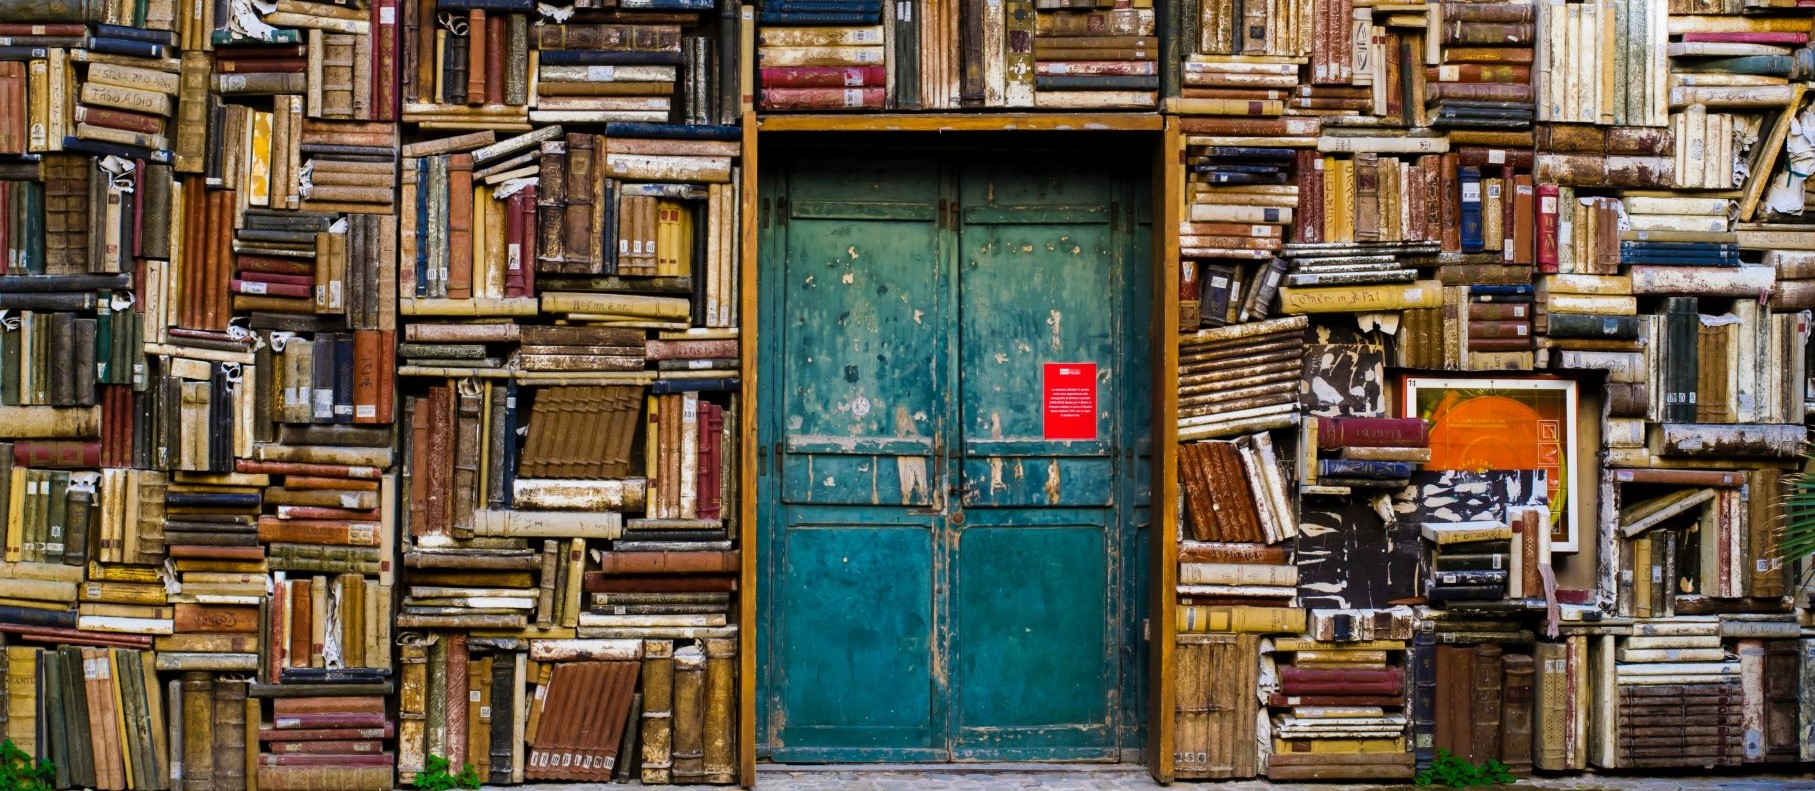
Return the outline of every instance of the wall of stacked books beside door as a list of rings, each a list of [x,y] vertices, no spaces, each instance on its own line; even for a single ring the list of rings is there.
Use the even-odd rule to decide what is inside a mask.
[[[116,789],[383,789],[469,768],[488,785],[561,780],[731,783],[740,780],[739,687],[740,188],[744,110],[737,95],[738,7],[708,2],[591,3],[544,13],[520,0],[211,2],[55,0],[0,8],[0,199],[6,255],[0,267],[0,499],[7,515],[0,615],[7,697],[3,734],[24,752],[53,762],[52,786]]]
[[[1801,284],[1815,238],[1803,207],[1809,10],[1772,2],[1203,2],[1178,10],[1184,59],[1173,109],[1178,151],[1177,388],[1178,544],[1166,559],[1176,686],[1169,702],[1173,774],[1178,778],[1408,779],[1447,755],[1527,772],[1693,769],[1808,761],[1803,731],[1813,719],[1807,584],[1778,546],[1790,490],[1804,463],[1810,307]]]

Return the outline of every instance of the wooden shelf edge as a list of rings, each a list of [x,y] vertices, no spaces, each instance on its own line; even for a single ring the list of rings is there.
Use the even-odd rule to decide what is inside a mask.
[[[757,515],[756,467],[758,426],[757,352],[759,345],[757,262],[758,255],[757,190],[758,178],[756,120],[753,112],[746,109],[742,117],[743,145],[741,162],[739,255],[740,403],[739,517],[740,581],[738,596],[739,625],[738,766],[739,784],[748,789],[756,783],[756,679]]]
[[[938,132],[989,131],[1001,132],[1024,131],[1161,131],[1167,118],[1156,112],[1097,113],[939,113],[825,114],[775,115],[758,118],[754,127],[764,132]]]

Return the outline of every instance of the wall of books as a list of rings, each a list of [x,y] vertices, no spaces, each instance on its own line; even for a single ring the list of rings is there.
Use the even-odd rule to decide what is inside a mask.
[[[1727,767],[1814,759],[1802,734],[1815,717],[1806,586],[1777,548],[1787,492],[1804,459],[1814,229],[1804,212],[1810,10],[1786,1],[1398,2],[1191,0],[1178,13],[1183,58],[1175,109],[1180,148],[1177,432],[1180,512],[1175,573],[1173,762],[1178,778],[1408,779],[1446,752],[1470,762],[1502,761],[1513,772]]]
[[[382,789],[469,764],[484,781],[748,781],[747,580],[743,443],[755,406],[740,389],[755,114],[840,110],[968,118],[1140,119],[1165,128],[1166,295],[1157,308],[1172,334],[1160,512],[1178,539],[1161,543],[1154,771],[1179,778],[1406,779],[1445,752],[1517,772],[1722,767],[1815,760],[1815,638],[1798,559],[1779,556],[1785,497],[1804,463],[1815,248],[1803,177],[1815,167],[1810,9],[1786,0],[1387,3],[1374,0],[888,0],[572,0],[25,0],[0,6],[0,501],[5,527],[0,589],[1,730],[19,748],[51,760],[60,789]]]
[[[486,784],[568,780],[727,784],[738,780],[738,660],[739,212],[742,109],[737,92],[738,7],[704,0],[585,1],[542,13],[528,0],[34,1],[0,7],[0,438],[0,499],[6,518],[0,613],[6,687],[3,734],[25,752],[54,761],[53,786],[111,789],[382,789],[470,766]]]

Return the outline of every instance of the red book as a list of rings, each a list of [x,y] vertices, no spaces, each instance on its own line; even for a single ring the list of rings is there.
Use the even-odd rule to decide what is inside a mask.
[[[764,88],[761,92],[761,103],[764,108],[787,110],[881,108],[884,104],[885,89],[880,87],[865,87],[861,88]]]
[[[524,189],[506,199],[506,213],[505,233],[507,266],[505,285],[505,297],[515,298],[524,296],[524,279],[523,250],[524,230],[523,203],[525,199]]]
[[[281,697],[272,701],[273,717],[283,717],[322,713],[341,714],[363,714],[382,715],[385,709],[384,697],[362,696],[340,697],[321,696]]]
[[[1278,693],[1270,693],[1267,705],[1274,707],[1319,706],[1365,706],[1402,707],[1405,702],[1402,697],[1394,695],[1371,696],[1367,695],[1289,695]]]
[[[86,27],[81,24],[0,23],[0,36],[77,36],[86,35]]]
[[[372,4],[371,28],[374,36],[371,49],[372,63],[372,102],[371,113],[373,120],[389,122],[396,119],[398,107],[398,92],[396,55],[398,48],[399,25],[397,0],[378,0]]]
[[[1282,682],[1281,689],[1283,694],[1294,696],[1315,695],[1361,695],[1374,696],[1387,695],[1396,696],[1402,693],[1402,686],[1397,682],[1381,682],[1363,683],[1340,681],[1331,682]]]
[[[122,110],[84,106],[77,106],[73,112],[76,122],[97,126],[149,134],[162,134],[164,130],[164,123],[162,118]]]
[[[774,88],[842,88],[882,86],[885,82],[884,67],[877,66],[840,67],[770,67],[761,69],[761,82],[765,89]]]
[[[1537,270],[1542,273],[1555,273],[1559,271],[1559,219],[1560,215],[1559,190],[1556,185],[1543,184],[1536,186],[1538,205],[1537,223]]]
[[[1799,46],[1808,43],[1809,37],[1807,33],[1783,32],[1700,32],[1682,34],[1683,42],[1717,42],[1767,44]]]
[[[66,440],[24,440],[14,443],[14,463],[19,466],[46,469],[90,468],[100,466],[101,446],[100,441]]]
[[[1299,189],[1299,203],[1296,227],[1297,236],[1296,241],[1300,243],[1320,243],[1324,241],[1324,230],[1322,225],[1324,201],[1323,162],[1321,155],[1314,149],[1302,149],[1297,152],[1296,173]]]
[[[396,762],[393,754],[387,752],[372,754],[264,754],[260,756],[260,764],[266,766],[391,766]]]
[[[312,263],[302,262],[292,259],[276,258],[252,255],[237,255],[235,262],[236,268],[243,274],[249,272],[306,276],[312,284],[314,268]]]
[[[1397,667],[1317,668],[1306,668],[1291,666],[1280,667],[1281,682],[1285,685],[1350,683],[1360,685],[1390,683],[1396,685],[1402,681],[1403,671]]]
[[[1318,418],[1318,446],[1323,449],[1337,449],[1347,447],[1427,447],[1429,425],[1421,418]]]
[[[303,73],[307,71],[307,59],[289,58],[275,58],[273,59],[252,59],[222,60],[217,62],[215,69],[216,73]]]
[[[354,333],[354,422],[358,424],[373,424],[379,422],[378,408],[380,395],[379,378],[390,376],[391,371],[380,367],[382,362],[379,350],[380,334],[375,330],[358,330]]]
[[[233,279],[230,283],[230,288],[233,293],[253,295],[296,298],[302,299],[313,298],[313,286]]]
[[[736,589],[737,578],[733,575],[675,575],[663,574],[641,575],[610,575],[598,572],[586,572],[583,579],[583,589],[587,592],[622,593],[633,592],[730,592]]]
[[[537,223],[537,187],[532,185],[525,188],[522,193],[524,199],[521,206],[522,222],[522,235],[524,250],[522,271],[523,297],[536,297],[536,267],[528,265],[535,241],[540,238]]]
[[[380,510],[356,510],[314,506],[301,506],[281,505],[276,508],[279,519],[315,519],[369,521],[381,520]]]

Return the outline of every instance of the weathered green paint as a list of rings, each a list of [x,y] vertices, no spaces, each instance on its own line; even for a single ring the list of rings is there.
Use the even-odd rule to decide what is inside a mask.
[[[1145,191],[1098,171],[1073,171],[1010,155],[945,160],[801,157],[763,178],[766,212],[759,272],[763,301],[762,381],[771,383],[759,421],[760,612],[760,750],[776,761],[1114,760],[1139,744],[1141,563],[1135,553],[1144,509],[1146,321],[1126,309],[1147,270],[1133,207]],[[1053,443],[1042,438],[1041,375],[1046,362],[1095,362],[1098,367],[1098,440]]]

